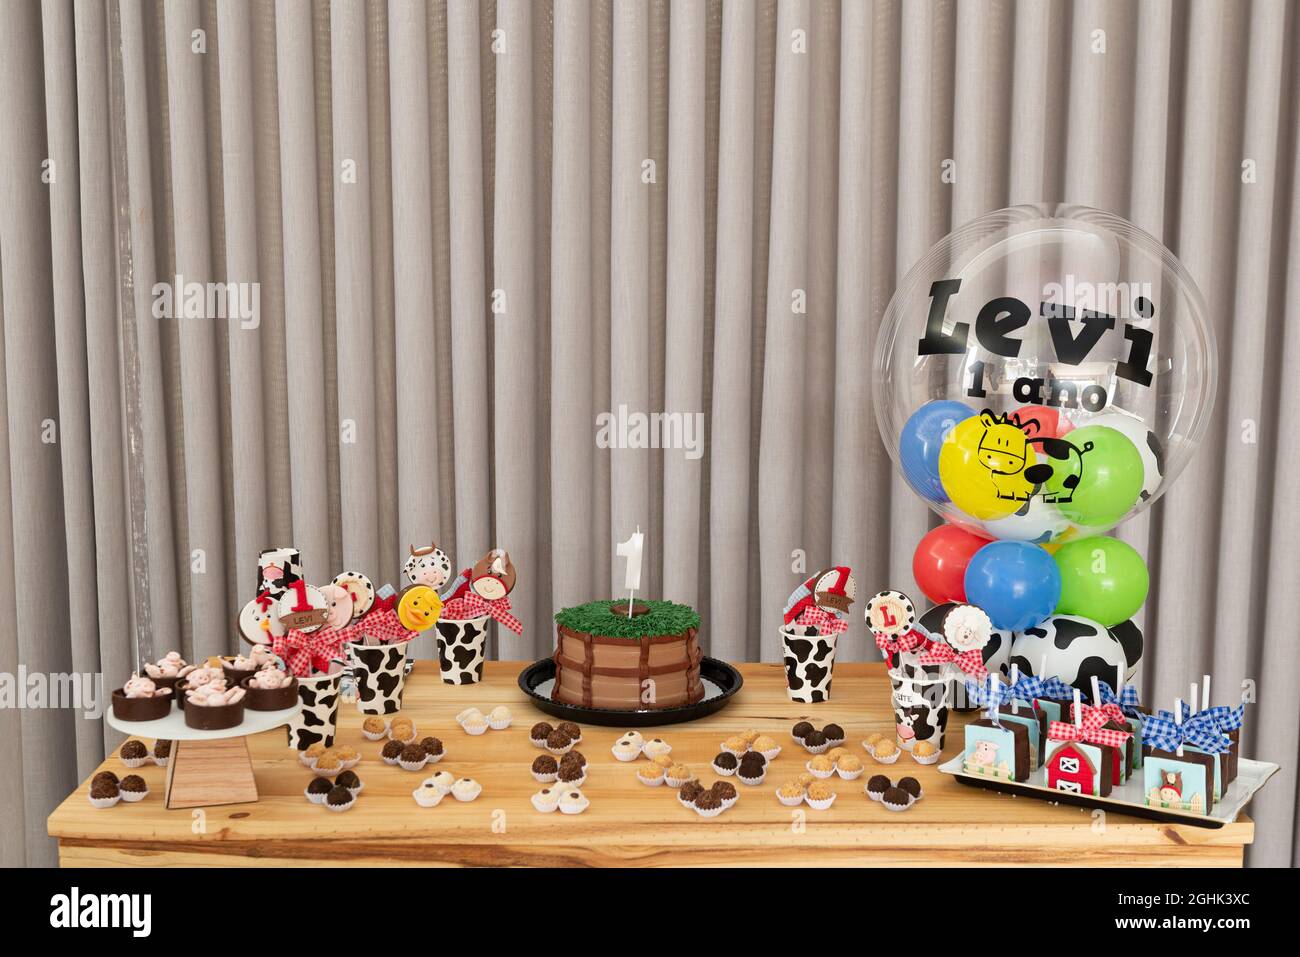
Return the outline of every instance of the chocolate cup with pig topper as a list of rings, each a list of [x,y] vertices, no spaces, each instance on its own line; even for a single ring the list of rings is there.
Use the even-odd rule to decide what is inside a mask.
[[[123,721],[144,721],[155,720],[166,717],[170,711],[175,695],[174,688],[160,687],[150,677],[133,674],[122,688],[113,690],[111,694],[111,705],[115,717]]]
[[[523,627],[509,612],[508,596],[515,586],[518,574],[505,549],[492,549],[469,568],[462,571],[447,591],[443,613],[436,624],[439,665],[443,682],[450,684],[472,684],[482,680],[488,622],[493,617],[519,635]]]
[[[791,700],[802,703],[813,703],[829,700],[837,638],[847,627],[841,615],[847,614],[856,596],[856,583],[848,566],[837,566],[817,573],[800,584],[790,596],[783,611],[783,624],[780,630],[788,694]]]

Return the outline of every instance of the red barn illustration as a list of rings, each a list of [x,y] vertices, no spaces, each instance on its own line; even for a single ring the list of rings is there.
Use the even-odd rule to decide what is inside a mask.
[[[1046,765],[1046,778],[1048,787],[1056,790],[1087,795],[1095,795],[1096,769],[1084,749],[1073,743],[1067,743],[1056,749],[1048,759]]]

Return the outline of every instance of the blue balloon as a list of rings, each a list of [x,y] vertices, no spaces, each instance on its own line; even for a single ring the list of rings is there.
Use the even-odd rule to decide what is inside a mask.
[[[995,628],[1018,632],[1037,625],[1052,615],[1060,599],[1062,585],[1060,573],[1051,554],[1039,546],[1031,543],[1011,540],[992,541],[978,550],[971,558],[964,576],[964,586],[968,602],[985,610]]]
[[[949,500],[940,480],[938,464],[940,449],[947,435],[955,425],[977,413],[963,403],[950,400],[933,400],[923,405],[911,415],[903,427],[899,442],[899,456],[905,476],[911,486],[918,494],[932,502],[943,503]]]

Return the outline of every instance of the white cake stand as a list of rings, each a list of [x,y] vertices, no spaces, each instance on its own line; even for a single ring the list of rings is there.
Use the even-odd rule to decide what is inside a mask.
[[[301,712],[301,701],[291,708],[269,712],[245,710],[244,720],[237,726],[221,730],[198,730],[186,726],[184,712],[174,704],[167,716],[153,721],[124,721],[117,718],[110,709],[105,715],[109,726],[131,736],[171,740],[172,746],[168,763],[165,800],[167,808],[190,808],[256,802],[259,797],[245,737],[286,724]]]

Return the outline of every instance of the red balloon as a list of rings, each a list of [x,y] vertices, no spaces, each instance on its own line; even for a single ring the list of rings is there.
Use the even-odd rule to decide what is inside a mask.
[[[914,577],[922,592],[935,604],[966,601],[964,578],[967,566],[975,552],[991,541],[988,537],[976,535],[955,525],[943,524],[933,529],[922,538],[914,554],[912,568]]]
[[[1036,426],[1032,425],[1025,431],[1030,438],[1041,437],[1062,437],[1076,426],[1058,409],[1040,405],[1027,405],[1015,409],[1014,413],[1021,423],[1037,422]]]

